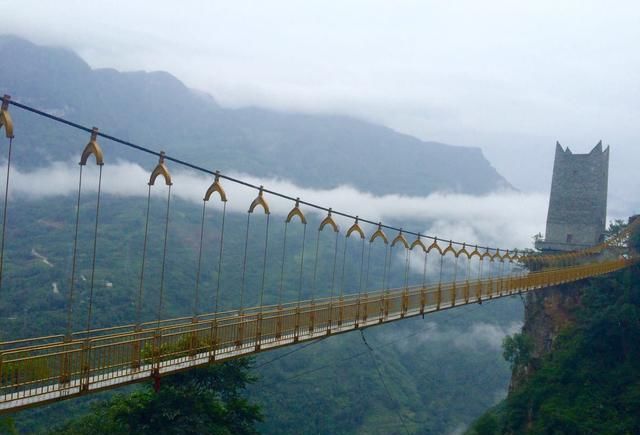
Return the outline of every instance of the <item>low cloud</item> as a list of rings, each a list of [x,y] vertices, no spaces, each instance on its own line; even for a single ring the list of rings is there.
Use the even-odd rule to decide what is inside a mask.
[[[341,186],[331,189],[316,189],[300,187],[289,181],[281,179],[263,179],[240,173],[230,175],[257,185],[311,202],[372,220],[395,223],[410,222],[425,234],[435,235],[446,240],[452,239],[508,248],[531,246],[531,235],[543,230],[548,200],[543,194],[526,194],[508,191],[479,196],[460,194],[435,193],[422,197],[412,197],[393,194],[380,196],[358,190],[350,186]],[[76,194],[78,186],[78,164],[73,162],[55,162],[46,167],[26,171],[19,168],[12,168],[10,194],[18,197],[36,198]],[[147,195],[149,172],[137,164],[120,160],[115,164],[104,167],[102,189],[103,193],[117,196],[140,197]],[[175,197],[200,205],[204,194],[213,177],[187,170],[174,170],[172,174],[173,182],[172,193]],[[228,207],[229,211],[245,213],[256,194],[255,190],[228,181],[220,180],[229,198]],[[97,191],[97,170],[95,166],[87,165],[83,170],[83,196]],[[265,193],[265,198],[274,214],[282,216],[287,214],[292,206],[291,202]],[[152,189],[152,195],[165,196],[167,191],[160,177]],[[336,218],[342,229],[351,224],[350,220]],[[303,207],[304,213],[320,213],[313,209]],[[373,228],[366,228],[369,234]]]
[[[447,434],[450,435],[462,435],[466,432],[467,428],[467,425],[463,424],[460,424],[458,425]]]
[[[425,323],[423,330],[420,334],[413,338],[410,343],[405,340],[398,340],[396,346],[401,352],[410,351],[418,345],[423,344],[427,345],[431,343],[445,343],[461,350],[470,351],[490,350],[497,351],[501,349],[503,339],[508,335],[511,335],[521,330],[522,322],[514,322],[505,325],[483,322],[477,322],[470,325],[466,328],[450,328],[444,327],[434,321],[430,321]],[[384,341],[392,341],[395,337],[385,337]],[[385,335],[394,335],[395,333],[387,334]]]

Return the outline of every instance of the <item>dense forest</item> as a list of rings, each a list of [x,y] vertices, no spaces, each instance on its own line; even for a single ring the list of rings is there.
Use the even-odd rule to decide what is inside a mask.
[[[563,331],[555,342],[553,350],[543,358],[530,376],[510,394],[507,399],[478,419],[469,433],[480,435],[507,434],[640,434],[640,266],[636,264],[631,268],[603,277],[590,279],[584,283],[580,306],[576,307],[575,323]],[[516,373],[528,365],[531,354],[531,339],[521,333],[506,340],[504,352]],[[637,233],[630,242],[636,249],[640,248],[640,237]]]
[[[248,400],[244,390],[247,384],[256,380],[250,373],[251,359],[239,359],[230,362],[194,370],[188,373],[179,373],[163,379],[161,388],[156,391],[149,385],[128,394],[116,394],[107,400],[94,403],[89,413],[42,432],[54,435],[70,434],[81,435],[172,434],[193,434],[244,435],[257,434],[255,423],[262,419],[259,407]],[[7,433],[17,433],[15,426],[10,419],[1,420]]]

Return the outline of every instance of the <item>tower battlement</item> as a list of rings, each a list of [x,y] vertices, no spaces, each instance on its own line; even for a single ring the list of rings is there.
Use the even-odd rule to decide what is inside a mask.
[[[555,156],[548,213],[547,218],[545,240],[536,242],[536,248],[541,250],[564,251],[570,251],[596,245],[604,239],[606,220],[608,177],[609,147],[603,150],[601,141],[587,154],[574,154],[568,147],[564,149],[557,141]]]

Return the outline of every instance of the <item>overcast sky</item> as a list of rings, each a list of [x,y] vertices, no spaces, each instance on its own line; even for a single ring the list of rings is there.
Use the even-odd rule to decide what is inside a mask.
[[[630,204],[624,212],[638,211],[640,180],[636,175],[640,154],[639,148],[640,52],[640,3],[628,1],[475,1],[314,1],[225,2],[183,0],[179,2],[151,1],[0,1],[0,29],[46,44],[61,45],[74,49],[94,67],[113,67],[123,70],[167,70],[190,86],[209,92],[224,106],[258,105],[285,110],[344,113],[375,121],[426,140],[481,147],[494,166],[516,186],[527,191],[548,191],[556,139],[576,152],[587,152],[601,139],[611,146],[610,204]]]

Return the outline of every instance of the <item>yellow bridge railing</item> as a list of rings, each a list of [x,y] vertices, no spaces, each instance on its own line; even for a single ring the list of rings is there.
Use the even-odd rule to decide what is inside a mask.
[[[131,325],[75,333],[69,340],[60,335],[0,343],[0,414],[20,409],[137,382],[211,363],[318,338],[330,334],[341,333],[409,317],[579,280],[612,272],[628,266],[636,260],[621,257],[600,262],[510,276],[408,287],[329,299],[260,307],[239,311],[205,315],[147,323],[137,328]]]

